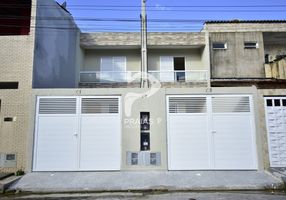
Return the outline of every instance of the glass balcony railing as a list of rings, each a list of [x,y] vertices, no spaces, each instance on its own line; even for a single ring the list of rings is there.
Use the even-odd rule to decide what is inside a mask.
[[[140,82],[140,71],[124,71],[126,72],[118,71],[84,71],[80,72],[80,82],[83,83],[128,83],[132,82],[136,83]],[[148,74],[153,76],[155,78],[161,82],[174,82],[172,83],[179,82],[206,82],[207,80],[207,70],[188,70],[184,71],[149,71]]]
[[[182,71],[184,70],[179,70],[177,71],[149,71],[148,73],[152,75],[161,82],[206,82],[207,80],[207,70],[188,70]]]
[[[136,82],[140,82],[140,79],[133,80],[134,78],[140,71],[124,71],[126,72],[118,71],[84,71],[80,72],[80,82],[83,83],[121,83]]]

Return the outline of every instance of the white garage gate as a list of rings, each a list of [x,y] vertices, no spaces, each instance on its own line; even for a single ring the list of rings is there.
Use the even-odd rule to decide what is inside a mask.
[[[252,97],[248,95],[214,95],[202,96],[196,95],[188,96],[186,95],[182,96],[167,96],[168,116],[168,162],[169,170],[232,170],[236,169],[241,170],[252,170],[257,169],[255,141],[255,132],[252,101]]]
[[[60,171],[103,170],[120,170],[121,156],[121,141],[120,108],[120,97],[111,97],[38,97],[37,102],[37,110],[34,149],[33,171]]]

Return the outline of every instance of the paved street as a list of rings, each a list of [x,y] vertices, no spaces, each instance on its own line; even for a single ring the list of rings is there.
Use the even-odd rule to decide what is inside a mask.
[[[99,193],[77,194],[61,194],[39,195],[20,195],[16,196],[12,195],[0,197],[1,200],[10,200],[14,199],[25,200],[43,200],[41,199],[58,200],[68,199],[77,200],[88,200],[92,199],[101,200],[157,200],[286,200],[286,193],[272,193],[250,192],[235,192],[213,193],[202,192],[198,193],[186,193],[188,192],[182,193],[143,193],[137,192],[139,193]]]

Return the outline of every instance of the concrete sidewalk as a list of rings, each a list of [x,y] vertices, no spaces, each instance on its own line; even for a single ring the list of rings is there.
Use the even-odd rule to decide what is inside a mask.
[[[19,181],[10,187],[10,190],[18,190],[24,192],[41,192],[45,193],[56,192],[79,192],[87,191],[91,192],[102,191],[133,191],[156,190],[181,191],[187,191],[204,190],[208,191],[223,190],[253,190],[276,189],[283,186],[283,182],[279,179],[274,177],[267,172],[261,171],[175,171],[171,172],[153,171],[147,171],[143,172],[62,172],[50,173],[52,172],[31,173],[26,175]]]
[[[275,175],[274,176],[279,178],[286,183],[286,168],[270,168],[269,170],[271,174]]]

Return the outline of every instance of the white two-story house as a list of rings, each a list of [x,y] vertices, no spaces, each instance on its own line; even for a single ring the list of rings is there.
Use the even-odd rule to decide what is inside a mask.
[[[201,32],[189,32],[173,33],[167,32],[147,33],[147,75],[142,67],[141,33],[137,32],[127,32],[81,33],[70,14],[65,8],[50,0],[54,5],[53,9],[37,7],[36,15],[43,18],[49,16],[68,18],[65,23],[51,20],[35,20],[34,53],[27,65],[32,66],[30,73],[32,82],[26,85],[20,81],[20,88],[25,86],[28,99],[25,105],[27,119],[19,121],[11,121],[3,130],[10,127],[19,128],[19,123],[26,127],[22,138],[16,142],[28,148],[13,149],[8,147],[2,148],[5,154],[14,154],[13,167],[8,169],[4,166],[2,171],[13,171],[21,168],[27,172],[56,171],[93,171],[172,170],[263,170],[270,167],[284,166],[285,151],[283,142],[285,138],[285,72],[283,60],[286,26],[286,21],[246,21],[207,22]],[[281,55],[277,60],[264,60],[266,54]],[[13,143],[13,138],[19,138],[15,133],[5,140]],[[9,103],[0,91],[1,102]],[[142,79],[147,79],[147,86],[142,86]],[[48,2],[37,1],[39,6]],[[38,27],[52,27],[52,30],[40,28]],[[5,106],[8,114],[11,109]],[[1,140],[6,137],[1,133]],[[54,12],[57,7],[59,12]]]

